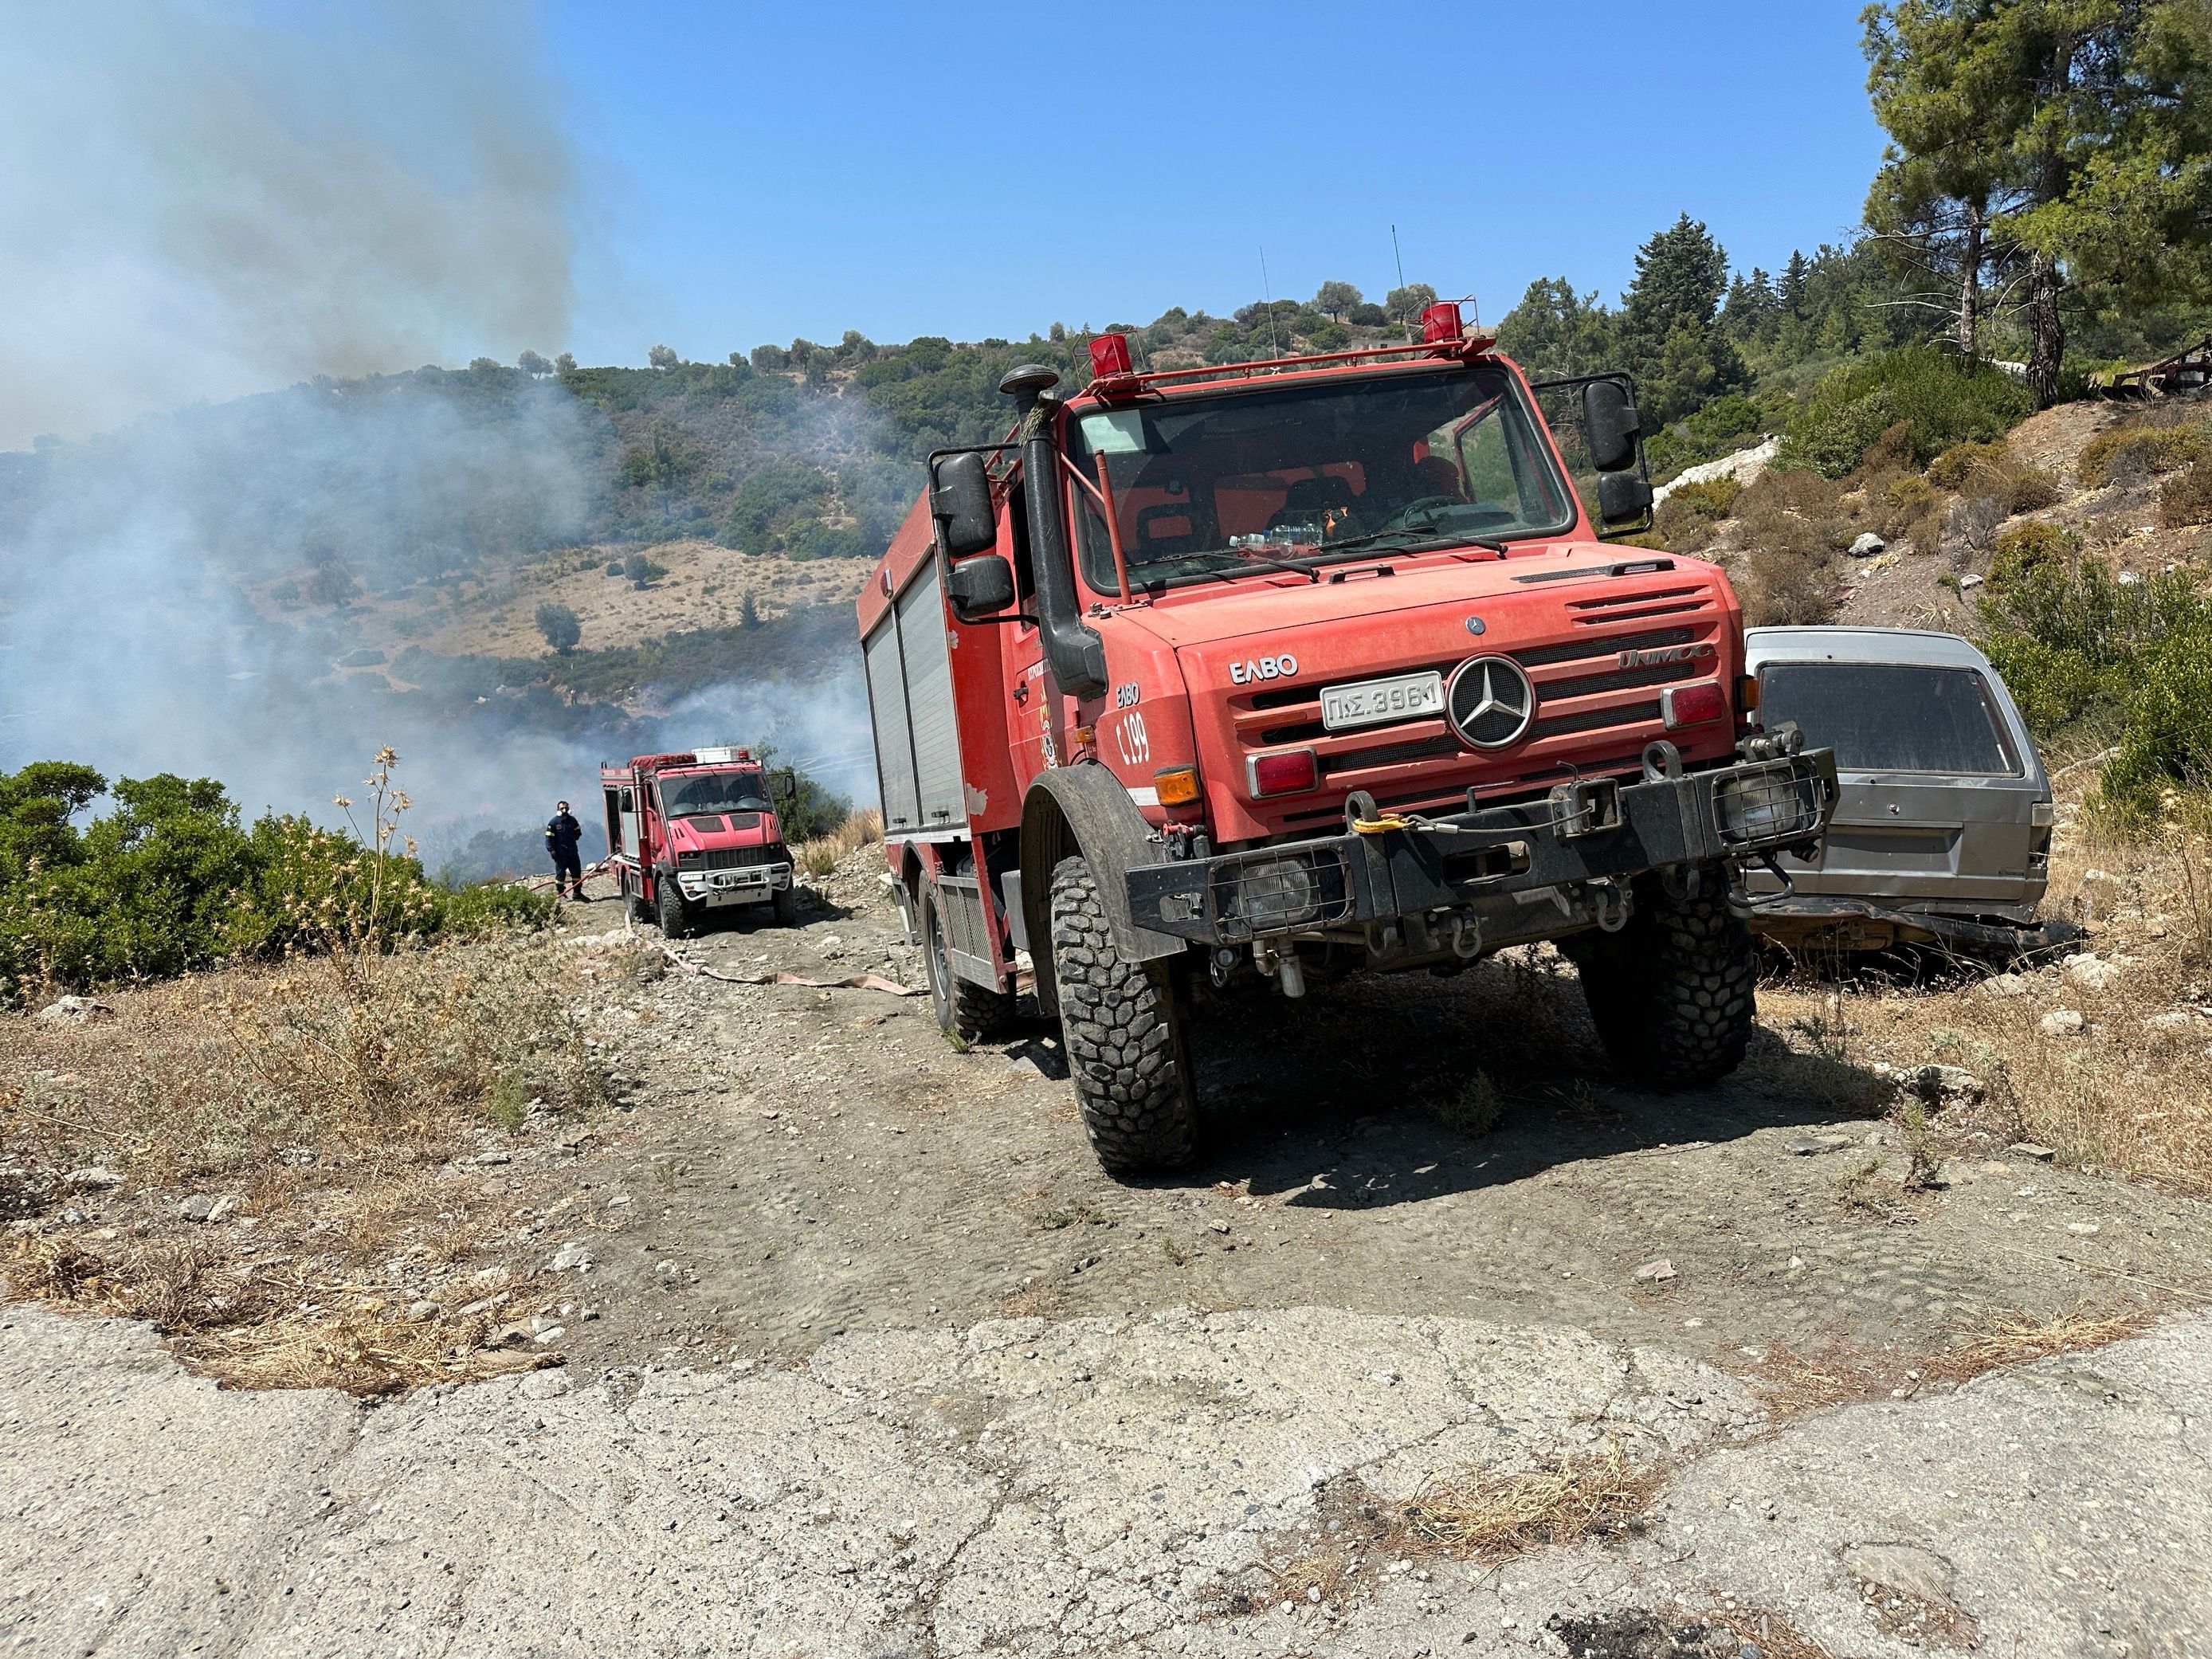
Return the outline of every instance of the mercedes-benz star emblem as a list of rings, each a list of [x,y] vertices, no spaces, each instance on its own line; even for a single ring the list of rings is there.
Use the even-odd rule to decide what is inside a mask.
[[[1510,744],[1523,736],[1534,716],[1536,701],[1533,686],[1517,662],[1502,656],[1482,656],[1466,660],[1454,672],[1447,690],[1447,707],[1451,723],[1465,742],[1476,748],[1496,749]]]

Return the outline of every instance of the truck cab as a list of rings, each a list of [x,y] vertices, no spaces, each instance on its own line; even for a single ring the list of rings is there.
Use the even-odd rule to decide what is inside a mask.
[[[1060,1015],[1086,1127],[1101,1159],[1117,1171],[1162,1167],[1188,1157],[1195,1127],[1181,1030],[1194,1006],[1265,991],[1294,998],[1340,973],[1460,969],[1510,944],[1554,938],[1577,957],[1607,1049],[1656,1086],[1693,1086],[1733,1067],[1748,1030],[1750,940],[1741,917],[1740,867],[1784,847],[1815,848],[1833,793],[1825,757],[1756,726],[1736,598],[1713,564],[1607,543],[1647,523],[1650,497],[1631,386],[1615,374],[1540,389],[1580,394],[1575,453],[1597,473],[1592,514],[1521,372],[1441,306],[1418,346],[1139,375],[1119,336],[1096,341],[1091,385],[1063,397],[1053,370],[1024,367],[1006,378],[1019,420],[1005,443],[933,455],[930,482],[859,601],[891,870],[947,1027],[977,1036],[1011,1017],[1018,951],[1033,961],[1040,1011]],[[1673,1018],[1673,996],[1726,1007]]]
[[[724,746],[635,757],[625,766],[602,765],[601,775],[612,871],[632,919],[656,922],[668,938],[688,937],[714,915],[766,905],[781,924],[796,922],[794,869],[771,791],[771,774],[749,749]]]

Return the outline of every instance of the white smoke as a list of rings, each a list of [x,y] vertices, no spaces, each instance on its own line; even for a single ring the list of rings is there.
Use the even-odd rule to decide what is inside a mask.
[[[368,4],[294,9],[164,0],[71,0],[0,10],[0,449],[19,447],[40,432],[76,436],[191,400],[227,398],[319,373],[346,374],[558,344],[568,323],[576,167],[554,118],[559,99],[527,8],[509,0],[370,0]]]

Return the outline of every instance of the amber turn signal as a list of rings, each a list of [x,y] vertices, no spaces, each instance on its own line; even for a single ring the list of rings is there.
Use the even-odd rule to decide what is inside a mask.
[[[1195,768],[1187,766],[1163,769],[1156,774],[1156,787],[1158,802],[1164,806],[1182,806],[1195,803],[1200,798],[1200,785]]]
[[[1745,675],[1738,678],[1738,708],[1743,714],[1747,715],[1756,711],[1759,705],[1760,682],[1756,675]]]

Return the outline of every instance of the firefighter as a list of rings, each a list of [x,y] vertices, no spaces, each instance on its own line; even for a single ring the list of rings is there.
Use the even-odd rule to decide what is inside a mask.
[[[545,842],[556,872],[556,889],[562,896],[577,902],[586,902],[582,887],[582,874],[579,849],[582,830],[580,823],[572,816],[568,800],[556,801],[556,812],[545,827]]]

